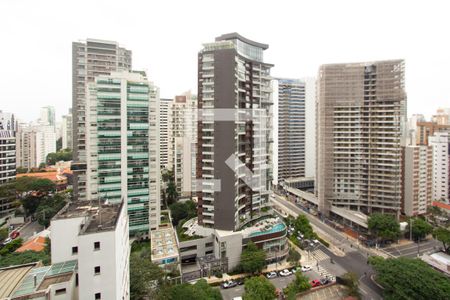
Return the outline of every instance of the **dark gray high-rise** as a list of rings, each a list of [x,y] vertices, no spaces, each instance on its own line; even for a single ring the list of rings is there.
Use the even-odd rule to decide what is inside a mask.
[[[101,75],[108,75],[113,71],[119,71],[121,70],[130,71],[132,64],[132,55],[131,51],[119,46],[117,42],[92,39],[87,39],[86,41],[72,42],[72,101],[73,123],[73,160],[72,169],[74,172],[74,197],[78,200],[86,200],[86,114],[86,90],[88,83],[93,82],[96,76]]]
[[[264,214],[267,209],[269,195],[268,188],[271,175],[266,167],[270,162],[271,126],[262,124],[261,120],[270,122],[272,100],[270,96],[272,92],[270,70],[273,65],[263,62],[263,51],[268,49],[268,45],[249,40],[235,33],[218,36],[214,43],[205,44],[198,56],[198,106],[203,116],[198,122],[197,179],[201,188],[198,192],[198,222],[205,227],[223,230],[238,230],[256,218]],[[246,181],[246,172],[252,172],[252,182]],[[230,166],[230,161],[235,164]]]

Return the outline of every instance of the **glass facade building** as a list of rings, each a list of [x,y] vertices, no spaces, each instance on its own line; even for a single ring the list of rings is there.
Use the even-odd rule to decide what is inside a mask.
[[[157,89],[146,78],[144,74],[123,72],[95,78],[95,82],[89,85],[88,100],[88,128],[87,151],[88,155],[87,174],[88,181],[87,192],[89,199],[98,199],[107,200],[112,203],[126,201],[129,217],[130,234],[145,233],[159,225],[159,169],[158,116],[157,110],[159,98]]]

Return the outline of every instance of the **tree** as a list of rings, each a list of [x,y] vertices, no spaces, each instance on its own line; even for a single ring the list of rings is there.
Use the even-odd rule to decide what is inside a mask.
[[[254,243],[250,241],[247,245],[247,247],[242,251],[241,256],[241,267],[243,272],[250,273],[259,273],[266,265],[266,254],[264,250],[258,248]]]
[[[427,222],[421,218],[417,218],[413,220],[411,219],[409,221],[410,224],[412,220],[412,235],[414,240],[421,240],[431,233],[433,229],[432,225]]]
[[[158,286],[162,284],[164,275],[163,270],[157,265],[151,262],[151,260],[146,252],[142,254],[140,253],[132,253],[130,256],[130,298],[135,300],[144,299],[149,296],[151,299],[155,298],[157,291]]]
[[[24,252],[14,252],[0,257],[0,268],[14,265],[18,265],[30,263],[40,261],[45,265],[50,265],[50,255],[44,251],[37,252],[35,251],[26,251]]]
[[[73,159],[72,149],[63,149],[56,152],[50,153],[47,156],[46,161],[48,165],[54,165],[59,161],[69,161]]]
[[[443,243],[444,251],[449,252],[450,252],[450,230],[446,228],[439,227],[433,230],[433,237]]]
[[[193,285],[185,283],[177,285],[170,287],[169,293],[160,294],[158,298],[162,300],[170,299],[171,300],[183,300],[187,299],[204,300],[218,300],[222,299],[222,297],[219,290],[213,288],[207,284],[206,280],[201,279]]]
[[[60,151],[62,148],[62,137],[61,137],[57,139],[56,144],[56,151]]]
[[[304,235],[306,239],[312,239],[317,237],[312,228],[308,219],[305,215],[298,215],[298,216],[293,223],[294,225],[295,231],[300,232]]]
[[[440,300],[447,299],[450,294],[450,282],[448,278],[432,268],[421,260],[402,257],[401,258],[379,259],[372,261],[373,267],[377,273],[376,280],[384,289],[384,299],[396,299],[400,300],[407,299],[425,300],[427,299]]]
[[[39,206],[37,207],[36,212],[38,219],[39,224],[48,227],[50,223],[51,218],[59,212],[66,204],[66,200],[65,195],[61,193],[58,193],[52,196],[45,197],[39,202]]]
[[[369,217],[368,224],[369,231],[376,236],[376,238],[382,241],[385,240],[394,240],[398,238],[400,234],[400,226],[396,219],[391,215],[378,213],[374,213]]]
[[[8,236],[8,229],[6,228],[0,228],[0,241],[1,241],[7,238]]]
[[[301,260],[301,255],[294,249],[292,247],[289,251],[289,254],[287,260],[292,263],[296,265],[298,265],[300,258]]]
[[[13,240],[4,246],[0,251],[0,256],[3,256],[11,253],[22,246],[23,240],[20,238],[18,238]]]
[[[16,173],[19,174],[27,173],[28,171],[28,169],[23,167],[20,167],[20,166],[16,168]]]
[[[166,189],[166,192],[168,205],[170,205],[175,202],[178,197],[178,192],[177,194],[176,186],[174,181],[169,181],[168,185]]]
[[[196,214],[196,204],[192,201],[188,201],[184,202],[178,202],[174,203],[169,206],[171,213],[172,218],[172,222],[174,226],[177,226],[180,221],[184,219],[188,219],[194,217]]]
[[[309,280],[303,273],[299,272],[295,272],[295,280],[290,283],[284,290],[284,292],[287,296],[288,300],[295,299],[297,294],[310,289],[311,287],[311,283],[310,285]]]
[[[357,299],[361,299],[361,296],[359,290],[357,274],[350,272],[343,275],[343,282],[344,284],[347,288],[347,296],[355,297]]]
[[[276,291],[275,287],[268,279],[263,276],[259,276],[253,277],[245,280],[245,291],[243,297],[244,300],[272,300],[276,298]]]

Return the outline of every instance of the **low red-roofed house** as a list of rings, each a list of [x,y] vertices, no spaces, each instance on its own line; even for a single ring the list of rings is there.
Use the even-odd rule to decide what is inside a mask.
[[[29,250],[38,252],[44,250],[46,243],[46,238],[42,236],[38,236],[31,239],[26,242],[20,247],[18,249],[17,248],[15,252],[24,252]]]

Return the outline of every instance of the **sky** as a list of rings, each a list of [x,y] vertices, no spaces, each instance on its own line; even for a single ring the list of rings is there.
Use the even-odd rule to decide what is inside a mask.
[[[71,104],[71,42],[90,38],[112,40],[133,51],[133,70],[146,70],[150,78],[160,89],[160,97],[171,98],[188,90],[197,91],[197,54],[203,43],[212,42],[215,37],[225,33],[236,32],[252,40],[269,44],[269,49],[265,51],[264,61],[275,64],[271,74],[278,77],[302,78],[316,76],[320,64],[368,61],[403,58],[406,64],[406,89],[408,97],[408,114],[421,113],[429,117],[440,107],[450,107],[450,35],[449,5],[444,1],[383,1],[345,1],[298,0],[294,1],[237,1],[233,0],[215,1],[175,1],[171,0],[153,1],[138,0],[115,1],[80,0],[48,1],[0,0],[0,110],[15,113],[17,117],[25,121],[38,119],[40,107],[50,105],[55,107],[58,121],[61,115],[66,114]]]

